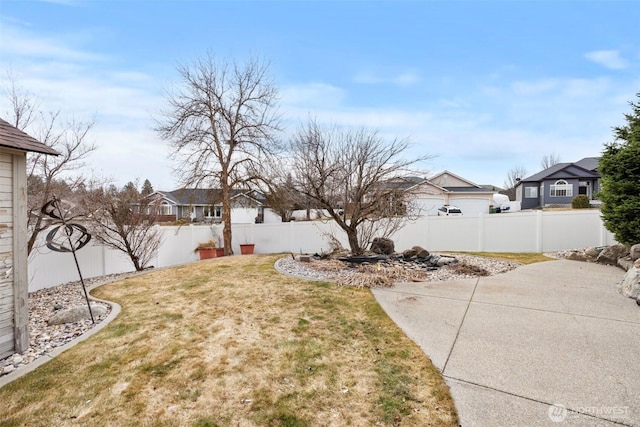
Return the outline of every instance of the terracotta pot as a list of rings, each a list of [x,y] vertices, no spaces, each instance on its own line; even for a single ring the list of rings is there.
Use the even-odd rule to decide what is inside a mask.
[[[224,248],[216,248],[216,255],[217,257],[221,257],[225,256]]]
[[[242,255],[246,255],[253,254],[254,252],[254,248],[255,244],[240,244],[241,253]]]
[[[202,249],[198,249],[200,260],[208,259],[217,257],[216,256],[216,248],[200,248]]]

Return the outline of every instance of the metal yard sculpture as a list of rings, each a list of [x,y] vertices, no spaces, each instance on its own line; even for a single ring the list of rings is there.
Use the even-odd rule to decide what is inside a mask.
[[[70,214],[74,206],[72,203],[54,197],[42,207],[41,212],[51,218],[56,222],[60,222],[61,224],[52,229],[46,236],[46,246],[51,250],[57,252],[72,252],[80,279],[91,319],[94,324],[95,322],[88,295],[77,257],[76,252],[85,246],[91,239],[91,235],[83,225],[68,222],[75,218]]]

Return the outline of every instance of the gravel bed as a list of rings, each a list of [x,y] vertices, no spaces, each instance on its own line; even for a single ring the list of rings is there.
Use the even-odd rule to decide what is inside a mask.
[[[92,301],[92,305],[102,305],[108,310],[104,316],[94,316],[96,323],[92,323],[90,319],[78,322],[59,325],[48,325],[47,320],[58,310],[81,306],[86,307],[86,302],[81,283],[77,281],[29,293],[29,331],[30,345],[28,349],[21,353],[16,353],[0,361],[0,376],[8,374],[20,367],[28,364],[39,358],[47,356],[56,348],[64,345],[85,333],[104,320],[110,314],[111,306],[100,302]],[[125,274],[98,277],[84,280],[87,288],[125,276]]]
[[[342,276],[356,274],[353,268],[346,267],[338,271],[330,271],[313,268],[311,267],[315,261],[307,262],[301,262],[289,257],[280,258],[276,263],[276,268],[282,273],[306,279],[335,281]],[[491,275],[503,273],[512,270],[522,264],[515,262],[475,256],[459,254],[450,255],[444,254],[442,255],[454,257],[459,264],[465,264],[475,266],[485,270]],[[464,274],[457,272],[451,267],[445,266],[433,271],[429,271],[425,281],[444,281],[477,277],[477,275],[471,274]]]

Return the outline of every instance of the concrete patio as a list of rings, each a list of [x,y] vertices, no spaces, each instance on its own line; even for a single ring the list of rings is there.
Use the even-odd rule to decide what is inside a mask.
[[[619,268],[573,261],[558,260],[524,266],[498,276],[443,282],[403,283],[391,288],[373,290],[374,295],[389,315],[424,351],[441,371],[450,387],[458,409],[462,426],[516,426],[549,425],[576,426],[640,426],[640,309],[633,300],[621,296],[615,287],[625,273]]]

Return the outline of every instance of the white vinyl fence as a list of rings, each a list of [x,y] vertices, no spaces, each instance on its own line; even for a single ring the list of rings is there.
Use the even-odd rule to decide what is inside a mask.
[[[545,252],[615,244],[614,236],[603,227],[599,210],[571,210],[567,211],[541,211],[453,217],[424,217],[409,223],[393,237],[397,252],[418,245],[432,251]],[[334,235],[346,249],[348,245],[345,233],[331,221],[312,221],[269,224],[239,224],[232,227],[234,253],[240,254],[240,243],[255,243],[255,253],[312,253],[329,252],[330,246],[326,235]],[[165,267],[197,261],[198,255],[194,250],[198,243],[222,236],[222,226],[191,225],[179,227],[160,227],[164,233],[163,241],[156,257],[151,264],[156,267]],[[79,279],[72,254],[52,252],[45,247],[34,251],[29,258],[29,292]],[[83,277],[87,278],[133,270],[133,265],[125,255],[103,247],[93,241],[77,253]]]

